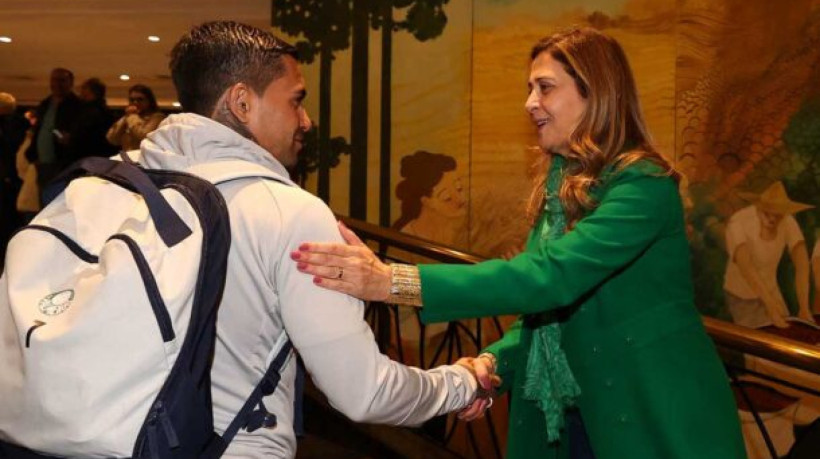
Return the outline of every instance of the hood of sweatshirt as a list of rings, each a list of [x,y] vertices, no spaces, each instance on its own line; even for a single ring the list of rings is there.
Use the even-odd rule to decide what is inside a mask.
[[[290,179],[286,168],[268,152],[257,144],[217,121],[192,113],[182,113],[169,116],[140,143],[140,163],[148,168],[186,171],[195,166],[207,163],[241,160],[250,162],[263,166],[273,172],[288,184],[295,185]]]

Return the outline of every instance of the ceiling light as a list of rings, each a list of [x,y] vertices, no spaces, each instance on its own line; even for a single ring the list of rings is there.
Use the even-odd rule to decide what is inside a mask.
[[[172,106],[175,107],[181,107],[181,104],[180,103],[175,101],[175,102],[172,103]]]
[[[6,36],[0,36],[0,42],[5,43],[11,43],[12,41],[12,39],[10,37]]]
[[[148,41],[153,42],[155,43],[160,41],[160,37],[152,35],[147,37]]]
[[[123,74],[119,76],[119,79],[123,81],[127,81],[130,80],[130,76],[126,74]]]

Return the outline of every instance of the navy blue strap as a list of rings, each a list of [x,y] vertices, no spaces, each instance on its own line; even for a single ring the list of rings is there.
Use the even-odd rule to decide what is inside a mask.
[[[268,412],[262,398],[273,393],[281,378],[280,372],[293,348],[292,343],[288,339],[269,366],[266,372],[233,420],[221,437],[215,436],[201,457],[206,458],[217,458],[221,456],[241,427],[250,432],[262,427],[272,427],[276,425],[276,417],[274,413]]]
[[[301,437],[305,436],[303,409],[304,395],[304,391],[306,371],[304,364],[301,358],[297,356],[297,369],[294,392],[294,417],[293,424],[294,432],[297,437]]]
[[[135,166],[138,166],[139,164],[133,160],[127,152],[123,150],[119,154],[120,158],[121,157],[122,161]]]
[[[46,189],[44,193],[44,200],[47,204],[63,191],[71,180],[86,175],[93,175],[118,183],[125,182],[133,187],[144,199],[159,234],[163,241],[169,248],[174,246],[189,236],[193,232],[178,215],[162,195],[149,176],[141,169],[131,163],[98,157],[89,157],[75,163],[57,177]]]

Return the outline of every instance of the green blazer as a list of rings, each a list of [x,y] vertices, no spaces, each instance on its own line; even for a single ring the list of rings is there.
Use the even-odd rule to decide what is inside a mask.
[[[489,351],[498,357],[498,373],[504,380],[503,390],[512,390],[507,456],[511,459],[526,458],[568,457],[567,440],[548,446],[543,415],[531,401],[521,398],[532,332],[545,313],[561,323],[563,349],[582,392],[578,404],[597,459],[674,458],[721,459],[746,457],[736,408],[726,373],[694,307],[690,268],[690,255],[684,229],[683,209],[675,181],[657,174],[658,167],[642,161],[608,177],[593,193],[600,205],[576,224],[575,229],[552,241],[541,241],[540,234],[546,215],[531,232],[526,251],[510,261],[493,260],[474,265],[420,265],[423,307],[422,320],[432,322],[496,315],[524,314]]]

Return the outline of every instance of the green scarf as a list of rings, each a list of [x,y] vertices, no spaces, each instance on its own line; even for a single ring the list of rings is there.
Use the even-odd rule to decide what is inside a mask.
[[[527,364],[523,398],[535,402],[545,416],[548,442],[554,442],[560,439],[560,431],[564,425],[564,410],[574,405],[581,391],[568,364],[566,356],[561,347],[561,330],[558,322],[552,320],[534,330]],[[546,183],[546,202],[539,243],[543,244],[561,237],[566,226],[566,220],[558,193],[559,187],[563,178],[563,167],[566,159],[559,155],[554,154]]]

